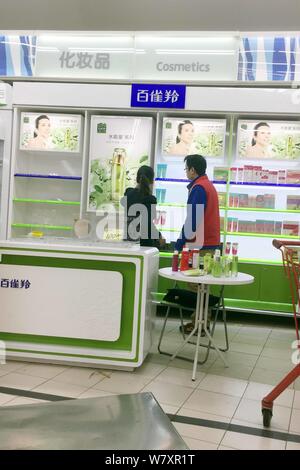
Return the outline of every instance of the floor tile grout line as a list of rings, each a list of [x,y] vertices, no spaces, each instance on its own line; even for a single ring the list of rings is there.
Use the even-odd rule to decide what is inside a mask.
[[[226,432],[234,432],[242,434],[254,435],[259,437],[263,437],[271,439],[300,443],[300,434],[292,434],[288,432],[251,427],[218,421],[215,421],[198,418],[194,418],[187,416],[178,415],[170,414],[166,414],[172,422],[178,422],[198,426],[216,429],[222,429]]]
[[[9,387],[1,387],[0,385],[0,393],[8,394],[12,394],[16,397],[23,397],[28,398],[39,399],[47,401],[55,401],[68,400],[73,399],[72,397],[68,397],[64,396],[48,394],[40,392],[37,392],[32,389],[33,390],[25,390]]]

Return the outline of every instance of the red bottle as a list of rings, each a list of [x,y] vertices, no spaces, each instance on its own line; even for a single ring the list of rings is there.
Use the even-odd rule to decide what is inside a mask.
[[[179,255],[178,251],[174,251],[174,253],[172,259],[172,272],[177,272],[179,267]]]
[[[181,259],[180,267],[180,271],[184,271],[189,269],[189,249],[186,247],[184,247],[182,252]]]

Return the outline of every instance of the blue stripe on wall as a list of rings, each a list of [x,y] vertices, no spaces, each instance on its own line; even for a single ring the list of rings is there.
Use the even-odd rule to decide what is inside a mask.
[[[15,74],[15,72],[12,60],[10,47],[11,46],[7,43],[5,45],[6,63],[6,75],[9,76],[14,76]],[[6,36],[6,43],[7,41],[8,42],[8,38]]]
[[[21,54],[21,75],[24,76],[32,76],[32,69],[30,61],[30,46],[29,37],[27,36],[20,36],[20,40],[21,46],[20,50]]]
[[[294,80],[295,78],[295,67],[296,43],[296,38],[290,38],[290,74],[289,78],[290,80]]]
[[[0,36],[0,75],[4,75],[3,76],[7,75],[6,70],[6,59],[5,40],[5,36]]]
[[[285,38],[281,37],[276,37],[274,41],[273,64],[273,69],[272,80],[276,81],[277,80],[285,80],[287,71],[287,63],[285,43]]]

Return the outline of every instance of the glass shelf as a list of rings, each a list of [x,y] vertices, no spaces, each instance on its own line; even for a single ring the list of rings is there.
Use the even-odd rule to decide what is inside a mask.
[[[174,183],[184,183],[186,184],[191,183],[191,180],[186,179],[168,178],[155,178],[155,181],[167,182]],[[228,184],[224,181],[218,181],[212,180],[211,182],[214,184],[223,184],[221,185]]]
[[[13,202],[22,203],[31,203],[44,204],[63,205],[79,206],[81,202],[75,201],[53,200],[32,199],[28,198],[15,198],[14,197]]]
[[[288,188],[300,188],[300,184],[280,184],[266,183],[262,183],[244,182],[230,182],[230,185],[242,186],[246,186],[265,187],[269,187]]]
[[[39,224],[21,223],[13,223],[11,226],[14,228],[43,228],[51,230],[60,230],[69,231],[73,230],[73,227],[71,226],[60,226],[43,224]]]
[[[283,213],[295,213],[300,214],[300,210],[295,210],[281,209],[261,208],[252,208],[242,207],[244,208],[238,207],[228,207],[227,210],[230,211],[235,211],[254,212],[264,212]]]
[[[22,173],[15,173],[14,175],[15,177],[34,178],[56,179],[69,180],[74,180],[81,181],[82,179],[82,177],[76,176],[56,175],[46,175],[40,174]]]
[[[169,203],[157,203],[157,207],[171,207],[186,208],[187,206],[186,202],[185,204]],[[225,210],[226,208],[223,206],[219,206],[220,211],[221,210]]]
[[[265,238],[284,239],[294,239],[299,240],[299,236],[284,235],[278,234],[272,234],[256,233],[248,232],[250,233],[242,232],[229,232],[229,231],[225,233],[230,236],[239,236],[256,237],[261,238],[261,237]]]

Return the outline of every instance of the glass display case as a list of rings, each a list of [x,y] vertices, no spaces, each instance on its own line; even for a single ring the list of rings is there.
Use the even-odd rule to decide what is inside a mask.
[[[294,119],[278,120],[270,119],[266,116],[258,119],[245,119],[241,116],[232,115],[223,119],[215,119],[208,116],[198,119],[185,115],[180,118],[166,117],[162,118],[161,145],[156,155],[156,194],[158,201],[157,223],[168,242],[176,241],[185,219],[188,181],[184,177],[184,156],[188,154],[199,153],[206,157],[208,166],[207,171],[208,176],[213,182],[218,193],[221,222],[222,241],[238,242],[240,259],[256,261],[279,261],[279,256],[270,243],[272,238],[299,239],[300,213],[300,122]]]

